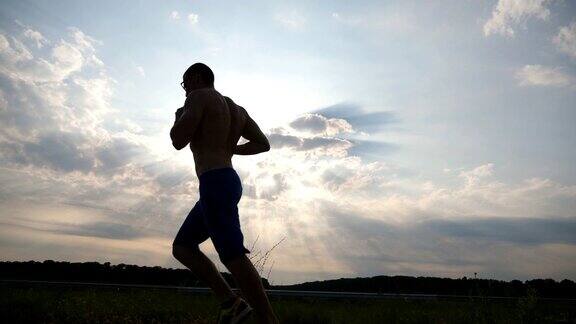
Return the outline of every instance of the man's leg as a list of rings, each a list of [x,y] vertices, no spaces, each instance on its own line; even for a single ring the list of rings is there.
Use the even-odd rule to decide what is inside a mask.
[[[230,288],[209,258],[199,249],[198,245],[208,239],[209,235],[205,226],[203,218],[203,212],[199,200],[191,210],[180,228],[172,245],[172,253],[175,258],[191,270],[195,275],[212,289],[217,297],[222,302],[235,295]]]
[[[237,206],[241,198],[242,192],[241,180],[233,168],[224,168],[206,172],[200,176],[200,192],[202,209],[207,230],[221,261],[230,271],[242,293],[256,314],[260,323],[270,323],[275,324],[279,323],[275,317],[271,306],[266,295],[259,275],[251,262],[244,253],[238,253],[238,249],[246,253],[251,253],[243,245],[243,235],[241,231]]]
[[[185,246],[173,244],[173,256],[192,271],[197,276],[212,289],[221,303],[236,295],[231,289],[214,264],[199,248],[190,248]]]
[[[240,255],[223,263],[232,274],[243,295],[254,309],[260,323],[268,323],[277,324],[279,322],[274,313],[265,291],[259,274],[248,257],[244,254],[240,254]]]

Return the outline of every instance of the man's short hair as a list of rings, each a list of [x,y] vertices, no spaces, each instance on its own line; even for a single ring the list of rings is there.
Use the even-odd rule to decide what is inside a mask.
[[[213,86],[214,84],[214,75],[211,69],[206,65],[202,63],[196,63],[192,65],[185,71],[185,72],[183,76],[184,81],[187,82],[193,74],[198,74],[201,78],[204,83],[208,85]]]

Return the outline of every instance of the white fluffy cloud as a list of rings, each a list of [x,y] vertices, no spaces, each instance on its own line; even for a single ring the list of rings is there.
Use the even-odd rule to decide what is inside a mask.
[[[557,35],[553,39],[554,45],[555,43],[559,50],[569,55],[574,58],[576,58],[576,21],[571,23],[567,26],[561,27]]]
[[[97,187],[101,191],[113,182],[117,191],[115,195],[119,202],[113,206],[120,209],[130,206],[130,191],[138,191],[150,194],[161,187],[162,174],[136,165],[137,160],[149,161],[155,158],[146,146],[146,141],[142,136],[130,132],[131,126],[118,131],[112,131],[103,126],[108,119],[123,124],[110,103],[113,92],[114,80],[107,75],[105,67],[96,55],[95,46],[100,43],[76,28],[69,28],[67,37],[45,43],[54,45],[45,51],[36,51],[27,47],[16,37],[10,37],[0,34],[0,58],[2,65],[0,72],[1,105],[0,112],[0,158],[3,166],[2,173],[14,174],[25,172],[31,178],[43,179],[52,185],[53,191],[37,195],[40,200],[53,194],[58,198],[50,201],[65,201],[72,204],[78,203],[99,205],[99,198],[109,197],[101,193],[79,199],[81,192],[93,192]],[[23,197],[33,197],[28,191],[34,187],[18,187]],[[4,193],[0,200],[5,201],[12,194]],[[72,192],[66,188],[75,188]]]
[[[515,29],[516,25],[525,23],[530,18],[545,20],[549,17],[550,12],[546,6],[553,0],[499,0],[497,4],[494,7],[491,18],[484,24],[483,30],[485,37],[494,34],[499,34],[504,36],[513,37],[515,33]]]
[[[24,35],[35,42],[38,48],[42,48],[47,42],[47,41],[41,33],[37,31],[28,28],[24,31]]]
[[[146,74],[144,68],[141,66],[135,66],[136,70],[140,76],[145,77],[146,77]]]
[[[174,20],[178,20],[180,19],[180,15],[178,11],[172,11],[170,14],[170,19]]]
[[[520,85],[525,86],[569,86],[574,84],[574,78],[565,72],[561,68],[555,67],[550,67],[539,65],[527,65],[516,71],[516,77],[518,80]]]
[[[328,136],[333,136],[342,133],[349,133],[353,131],[352,127],[345,119],[337,118],[327,118],[321,115],[317,114],[305,114],[290,122],[290,126],[295,129],[310,132],[316,134],[322,134]]]
[[[352,147],[352,143],[348,140],[336,137],[322,136],[300,136],[287,133],[270,133],[268,136],[272,147],[278,149],[286,148],[293,154],[300,153],[329,156],[336,157],[342,157],[347,155],[347,150]]]
[[[22,33],[26,39],[30,40],[31,41],[35,44],[37,48],[41,48],[48,43],[49,43],[48,39],[45,38],[43,34],[29,26],[26,25],[22,23],[18,20],[15,20],[16,24],[22,28]]]
[[[70,37],[66,40],[62,39],[50,50],[50,57],[34,57],[29,48],[24,45],[21,40],[15,37],[8,38],[4,35],[0,34],[0,61],[3,66],[3,70],[12,77],[31,82],[49,82],[62,81],[81,69],[83,66],[90,67],[100,66],[103,64],[95,54],[94,44],[94,40],[86,35],[81,31],[75,28],[70,28],[69,33]]]
[[[194,13],[190,13],[187,18],[188,18],[189,23],[192,25],[196,25],[198,23],[199,19],[199,15]]]

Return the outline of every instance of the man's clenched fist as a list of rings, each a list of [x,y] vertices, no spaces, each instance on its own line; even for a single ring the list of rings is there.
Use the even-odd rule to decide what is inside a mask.
[[[178,120],[184,111],[184,107],[180,107],[182,108],[178,108],[175,113],[175,119]]]

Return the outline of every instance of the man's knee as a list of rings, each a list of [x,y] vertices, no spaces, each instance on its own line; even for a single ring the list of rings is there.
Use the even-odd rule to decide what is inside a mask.
[[[234,264],[240,262],[241,262],[241,260],[247,259],[247,256],[242,252],[237,252],[231,255],[219,254],[219,258],[222,264],[224,264],[227,268],[230,264]]]
[[[186,246],[177,244],[173,244],[172,247],[172,255],[178,260],[180,260],[188,258],[200,252],[201,252],[198,246]]]

